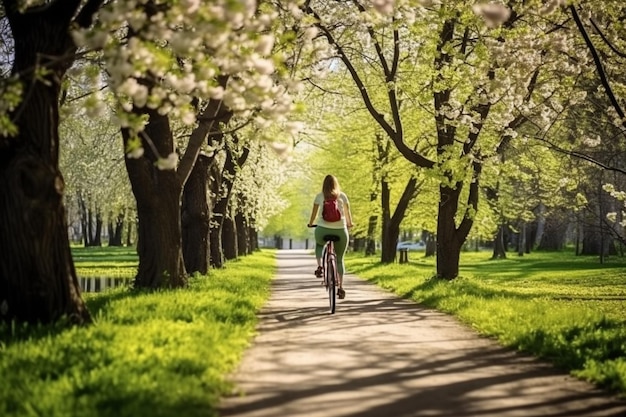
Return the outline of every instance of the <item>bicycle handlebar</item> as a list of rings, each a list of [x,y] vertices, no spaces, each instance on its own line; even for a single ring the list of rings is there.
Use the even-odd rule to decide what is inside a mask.
[[[307,224],[307,227],[310,228],[315,228],[319,225],[315,224]],[[346,226],[349,228],[353,227],[355,225],[350,225],[352,226]]]

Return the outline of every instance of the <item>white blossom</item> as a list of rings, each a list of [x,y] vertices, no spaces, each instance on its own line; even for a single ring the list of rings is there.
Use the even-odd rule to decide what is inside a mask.
[[[626,201],[626,192],[622,191],[618,191],[613,184],[608,183],[603,185],[603,190],[610,194],[613,197],[620,201]]]
[[[187,13],[194,13],[199,10],[200,4],[200,0],[181,0],[181,6],[186,10],[183,10]]]
[[[599,136],[594,137],[596,138],[586,137],[582,140],[582,143],[586,146],[591,148],[599,146],[602,142],[602,140],[600,136]]]
[[[271,121],[267,119],[260,116],[256,116],[254,120],[255,123],[259,128],[264,129],[269,128],[271,125]]]
[[[395,0],[373,0],[372,3],[374,9],[379,13],[385,15],[389,15],[393,13],[395,4]]]
[[[544,15],[548,15],[553,13],[557,8],[566,4],[566,0],[550,0],[545,3],[540,12]]]
[[[275,69],[272,61],[268,59],[257,58],[256,60],[255,58],[253,63],[254,67],[259,73],[267,75],[273,73]]]
[[[210,98],[217,100],[222,100],[224,96],[224,88],[221,86],[215,86],[217,87],[212,87],[208,89],[208,93]]]
[[[481,3],[473,5],[472,9],[476,15],[481,16],[485,21],[488,27],[492,28],[497,27],[508,20],[512,11],[505,5],[500,3],[491,2],[493,3]]]
[[[87,101],[85,108],[85,112],[87,116],[94,119],[102,117],[106,114],[107,107],[103,100],[98,96],[94,96],[94,98]]]
[[[290,121],[285,124],[285,128],[287,132],[288,133],[293,136],[297,135],[303,129],[304,125],[302,122],[296,121]]]
[[[190,126],[194,124],[196,120],[196,115],[192,108],[191,108],[186,107],[180,110],[179,111],[179,116],[181,120],[182,123],[188,126]]]
[[[161,158],[161,157],[157,160],[156,165],[159,170],[171,170],[175,169],[178,161],[178,159],[177,155],[174,151],[167,156],[167,158]]]
[[[421,6],[426,7],[430,7],[436,4],[440,4],[438,0],[418,0]]]
[[[266,56],[270,54],[272,50],[274,43],[274,36],[270,35],[264,35],[259,37],[258,42],[256,49],[256,52],[263,56]]]
[[[135,148],[126,154],[127,158],[132,159],[137,159],[141,158],[144,154],[144,148],[142,147],[139,147]]]
[[[317,27],[311,26],[305,30],[304,35],[305,40],[309,40],[310,41],[314,39],[318,34],[319,33],[319,29]]]

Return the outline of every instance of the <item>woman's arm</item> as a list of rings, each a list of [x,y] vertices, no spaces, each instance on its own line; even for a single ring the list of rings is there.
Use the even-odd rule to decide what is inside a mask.
[[[308,225],[309,227],[315,224],[315,221],[319,207],[319,205],[315,203],[314,202],[310,218]]]
[[[350,212],[350,207],[349,203],[346,203],[345,206],[346,224],[348,228],[349,228],[353,227],[351,211]]]

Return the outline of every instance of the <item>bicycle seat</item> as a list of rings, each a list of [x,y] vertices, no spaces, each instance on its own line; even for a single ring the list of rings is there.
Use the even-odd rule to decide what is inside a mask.
[[[330,241],[337,242],[340,238],[338,236],[332,235],[326,235],[323,237],[324,241]]]

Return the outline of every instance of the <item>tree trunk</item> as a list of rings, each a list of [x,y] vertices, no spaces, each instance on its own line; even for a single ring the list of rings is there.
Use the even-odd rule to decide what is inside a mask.
[[[373,215],[369,217],[367,235],[365,246],[365,255],[370,256],[374,255],[376,251],[376,230],[378,223],[378,215]]]
[[[127,233],[126,240],[126,246],[130,247],[132,244],[132,226],[134,222],[130,221],[128,221]]]
[[[65,317],[72,323],[85,323],[92,320],[80,295],[80,289],[70,250],[66,212],[63,202],[64,182],[58,166],[59,126],[59,103],[61,80],[74,59],[60,59],[65,56],[73,56],[75,48],[69,36],[69,24],[79,2],[56,2],[38,11],[20,14],[14,2],[4,1],[3,5],[10,24],[14,40],[14,63],[11,74],[18,76],[23,83],[24,91],[20,106],[11,116],[20,132],[14,137],[0,136],[0,261],[0,320],[4,322],[50,323]],[[43,66],[50,71],[35,78],[34,72]]]
[[[381,250],[381,263],[391,263],[395,261],[396,253],[396,247],[398,239],[400,223],[391,223],[390,206],[390,193],[389,186],[386,179],[381,179],[381,197],[382,219]]]
[[[114,246],[113,244],[115,236],[114,235],[114,229],[113,222],[109,219],[108,223],[107,224],[108,244],[108,246]]]
[[[532,246],[537,247],[539,246],[543,238],[544,232],[546,228],[546,207],[544,203],[540,202],[538,206],[534,211],[536,218],[535,222],[536,226],[534,229],[534,238],[528,243],[532,243]]]
[[[89,226],[88,222],[88,218],[89,218],[85,200],[84,199],[81,192],[78,192],[78,203],[80,215],[80,219],[82,236],[83,243],[85,247],[91,246],[90,245]]]
[[[216,268],[222,268],[224,263],[224,256],[222,246],[222,235],[221,231],[224,215],[227,205],[225,198],[221,197],[221,172],[215,163],[210,166],[211,172],[211,181],[210,186],[211,190],[211,194],[215,196],[215,200],[213,201],[211,213],[209,246],[210,250],[210,266]]]
[[[472,166],[472,177],[469,182],[469,190],[467,198],[467,207],[464,211],[464,215],[457,228],[456,223],[458,204],[462,189],[464,183],[458,182],[454,188],[448,186],[440,183],[440,196],[437,229],[437,274],[439,278],[451,280],[458,276],[461,247],[464,243],[473,225],[473,217],[471,213],[477,211],[479,196],[479,180],[483,165],[478,161],[473,161]]]
[[[124,213],[120,213],[122,214],[119,214],[116,221],[115,230],[115,246],[123,246],[122,237],[123,239],[123,233],[124,227],[125,217]]]
[[[500,224],[496,233],[496,236],[494,240],[494,246],[493,250],[492,259],[506,259],[506,249],[504,240],[506,224]]]
[[[601,257],[617,254],[617,250],[613,239],[611,235],[607,233],[603,233],[601,228],[590,225],[585,225],[584,234],[582,241],[581,255],[597,255]]]
[[[436,252],[436,236],[432,233],[427,231],[423,231],[425,232],[422,232],[422,239],[425,243],[425,257],[430,257],[435,256]]]
[[[110,219],[108,228],[109,232],[109,239],[108,246],[116,246],[120,247],[123,246],[122,240],[122,236],[124,227],[124,214],[122,211],[115,219],[115,224]],[[113,215],[111,214],[110,218],[113,218]]]
[[[369,202],[372,206],[375,204],[378,198],[378,194],[377,190],[380,183],[380,177],[384,171],[381,168],[382,162],[388,158],[388,146],[384,147],[385,143],[381,134],[376,134],[376,145],[377,153],[373,153],[373,161],[372,178],[373,190],[370,194]],[[374,214],[369,217],[368,224],[365,247],[365,256],[373,256],[376,252],[376,232],[378,225],[379,219],[378,215]]]
[[[382,245],[381,262],[386,263],[394,262],[396,255],[396,248],[398,241],[398,237],[401,223],[404,217],[410,203],[416,195],[417,181],[413,176],[407,183],[395,209],[393,216],[389,216],[390,210],[390,192],[388,184],[385,180],[382,181],[381,204],[383,207],[383,226]]]
[[[92,246],[96,246],[101,247],[102,245],[102,238],[101,240],[103,221],[102,216],[98,209],[95,217],[96,221],[95,231],[93,237]]]
[[[237,248],[238,244],[237,239],[237,233],[234,220],[231,215],[227,215],[224,219],[222,230],[222,240],[223,246],[224,256],[226,260],[232,260],[237,258]]]
[[[541,240],[537,249],[544,250],[548,250],[559,251],[563,249],[565,244],[568,225],[568,218],[566,211],[564,210],[556,210],[548,217],[546,217],[543,223],[543,231],[541,234]]]
[[[457,213],[458,202],[460,190],[441,185],[440,188],[440,197],[437,228],[437,273],[438,277],[446,279],[453,279],[458,276],[460,255],[460,250],[464,240],[459,239],[455,225],[455,220]]]
[[[256,229],[252,226],[250,226],[248,236],[249,234],[249,245],[251,252],[259,250],[258,235],[258,233]]]
[[[209,267],[209,238],[210,206],[207,200],[207,185],[209,181],[209,170],[210,158],[204,155],[200,155],[184,187],[182,203],[182,230],[183,254],[186,270],[190,273],[198,272],[203,275],[208,273]]]
[[[84,246],[90,246],[88,247],[94,246],[94,234],[93,230],[94,230],[92,209],[87,209],[86,214],[87,212],[87,218],[86,222],[87,226],[87,234],[86,245]]]
[[[519,227],[518,246],[517,250],[518,252],[518,256],[523,256],[527,246],[526,242],[527,238],[527,227],[526,223],[527,222],[521,221]]]
[[[248,241],[249,253],[254,253],[252,252],[257,251],[260,249],[259,244],[259,239],[258,232],[256,228],[256,219],[254,214],[250,214],[247,221],[248,231]]]
[[[237,244],[237,256],[245,256],[252,253],[252,249],[250,245],[250,220],[247,214],[248,210],[247,206],[248,204],[248,200],[243,192],[239,192],[237,196],[237,208],[234,217],[234,224],[236,232]]]
[[[235,222],[235,227],[237,234],[237,256],[245,256],[253,252],[250,247],[250,242],[248,222],[247,217],[240,211],[238,211],[234,218]]]
[[[174,170],[159,170],[155,165],[157,157],[146,144],[144,156],[137,159],[125,158],[127,170],[137,205],[138,226],[137,249],[139,260],[139,269],[134,281],[135,287],[156,289],[164,287],[171,288],[184,287],[187,283],[187,276],[182,256],[181,208],[182,186]],[[134,109],[149,116],[149,120],[144,132],[152,141],[159,154],[165,157],[174,151],[174,144],[168,118],[151,109]],[[128,129],[122,129],[125,147],[131,136]]]

